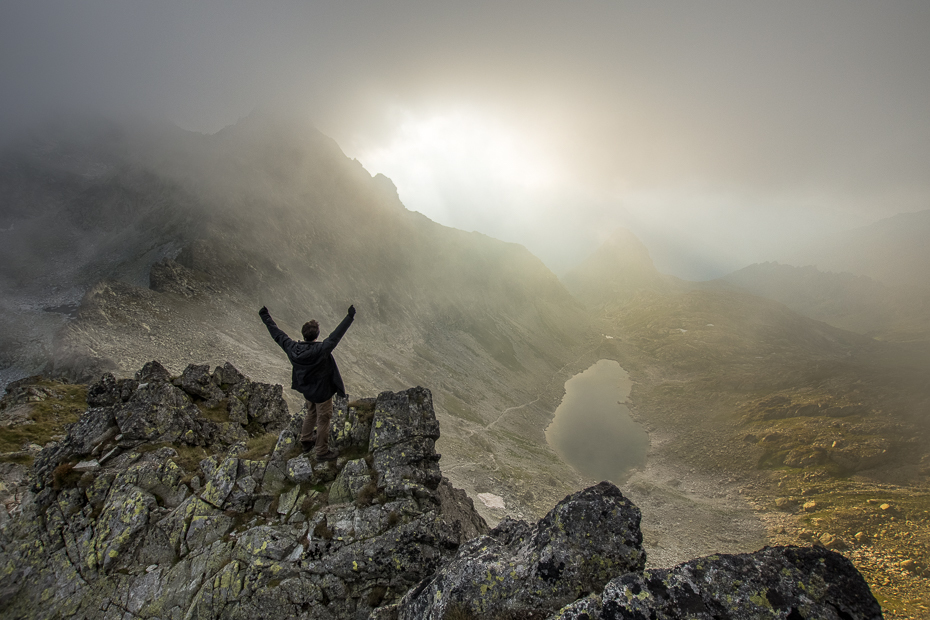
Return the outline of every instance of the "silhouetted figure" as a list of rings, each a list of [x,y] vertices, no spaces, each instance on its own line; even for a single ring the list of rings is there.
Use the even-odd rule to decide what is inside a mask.
[[[315,341],[320,332],[318,321],[310,320],[302,326],[303,341],[292,340],[276,325],[266,307],[259,309],[259,315],[277,344],[283,349],[292,365],[292,388],[302,394],[309,403],[303,424],[300,439],[305,453],[315,448],[316,459],[320,461],[336,460],[338,454],[329,448],[329,433],[333,407],[332,396],[336,394],[346,397],[344,385],[332,352],[353,322],[356,311],[353,304],[348,310],[347,315],[335,330],[322,342]]]

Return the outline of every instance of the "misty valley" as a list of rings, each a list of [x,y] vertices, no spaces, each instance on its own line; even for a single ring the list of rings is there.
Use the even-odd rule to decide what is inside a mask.
[[[493,531],[503,547],[531,539],[569,495],[580,505],[642,512],[622,552],[632,574],[678,566],[700,557],[754,553],[766,546],[791,545],[844,556],[862,575],[887,617],[925,617],[930,611],[930,288],[930,245],[902,248],[908,239],[930,239],[930,210],[901,216],[822,242],[791,263],[756,263],[717,280],[691,282],[657,271],[646,246],[630,230],[618,230],[586,260],[559,278],[523,246],[444,226],[404,207],[390,178],[369,173],[314,127],[266,113],[255,113],[209,136],[161,125],[75,120],[41,128],[0,154],[0,383],[8,390],[0,404],[0,611],[21,618],[46,595],[56,617],[231,617],[278,604],[312,617],[421,617],[413,587],[439,569],[451,571],[474,537]],[[305,320],[317,318],[324,334],[335,328],[350,303],[358,309],[357,321],[335,352],[349,395],[334,413],[344,458],[331,470],[301,461],[298,447],[283,440],[304,404],[289,387],[290,367],[256,315],[264,305],[293,338]],[[398,578],[371,570],[371,583],[358,579],[357,566],[381,554],[398,559]],[[187,442],[181,423],[146,435],[155,411],[181,411],[195,438]],[[372,548],[406,526],[419,556]],[[403,441],[377,425],[407,424],[418,443],[394,454],[384,442]],[[26,514],[36,515],[48,540],[26,550]],[[551,613],[601,591],[573,584]],[[293,566],[325,560],[324,545],[345,563],[301,572]],[[114,504],[117,461],[137,476],[118,489],[125,504]],[[429,594],[458,591],[444,572]],[[313,615],[340,597],[352,603],[329,615]],[[288,588],[289,579],[305,579],[306,601]],[[860,269],[863,244],[874,249],[868,274]],[[218,602],[251,591],[250,607]],[[261,553],[236,555],[253,534]],[[191,591],[169,572],[184,566]],[[42,574],[53,556],[68,567]],[[258,582],[280,600],[259,599]],[[116,515],[146,514],[130,526]],[[165,590],[178,598],[155,609]],[[118,423],[133,419],[138,438]],[[108,418],[91,429],[91,413]],[[260,555],[280,542],[280,554]],[[35,578],[45,590],[24,587]]]

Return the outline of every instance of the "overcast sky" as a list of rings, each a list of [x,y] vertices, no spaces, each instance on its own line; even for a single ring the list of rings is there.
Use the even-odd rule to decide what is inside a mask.
[[[0,5],[0,132],[25,125],[52,110],[96,109],[115,114],[138,113],[170,120],[188,129],[212,133],[261,105],[283,101],[300,109],[370,171],[392,177],[405,204],[442,223],[523,243],[559,274],[579,261],[620,224],[629,227],[647,243],[660,269],[694,279],[716,276],[755,261],[777,259],[833,228],[862,225],[894,213],[930,209],[930,2],[370,2],[46,1],[31,0]]]

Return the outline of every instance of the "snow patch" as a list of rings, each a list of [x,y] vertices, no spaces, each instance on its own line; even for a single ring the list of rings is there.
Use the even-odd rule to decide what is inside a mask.
[[[491,493],[480,493],[476,495],[480,501],[485,504],[486,507],[494,509],[505,509],[505,505],[502,497]]]

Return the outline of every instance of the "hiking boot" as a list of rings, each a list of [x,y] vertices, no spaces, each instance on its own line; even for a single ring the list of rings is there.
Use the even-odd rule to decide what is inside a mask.
[[[330,449],[323,453],[315,455],[318,462],[333,461],[338,458],[338,453]]]
[[[313,452],[315,449],[315,442],[301,442],[302,448],[302,452],[305,454]]]

